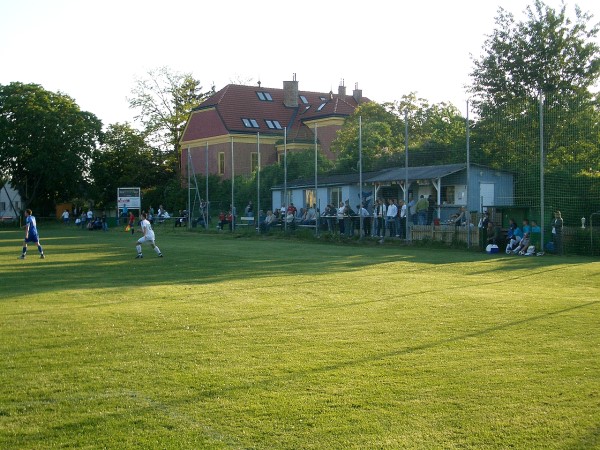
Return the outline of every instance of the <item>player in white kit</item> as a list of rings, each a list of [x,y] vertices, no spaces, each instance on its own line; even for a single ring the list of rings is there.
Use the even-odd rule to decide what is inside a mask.
[[[148,242],[152,247],[159,257],[163,257],[162,253],[155,243],[155,236],[154,232],[150,223],[147,219],[147,213],[141,213],[141,220],[142,218],[140,225],[141,229],[140,231],[145,235],[139,239],[136,246],[137,254],[136,258],[143,258],[142,249],[141,243]]]

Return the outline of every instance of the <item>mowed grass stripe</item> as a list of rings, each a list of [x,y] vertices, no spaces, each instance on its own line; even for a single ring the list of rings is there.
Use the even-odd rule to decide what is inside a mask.
[[[254,237],[206,236],[180,230],[156,233],[165,258],[159,259],[146,247],[144,260],[133,260],[135,238],[124,232],[103,233],[50,227],[41,233],[48,259],[17,261],[20,232],[0,234],[0,267],[4,294],[0,304],[0,369],[0,448],[46,448],[54,446],[93,448],[591,448],[600,444],[597,427],[600,410],[598,303],[599,262],[584,258],[521,258],[385,245],[345,246]]]

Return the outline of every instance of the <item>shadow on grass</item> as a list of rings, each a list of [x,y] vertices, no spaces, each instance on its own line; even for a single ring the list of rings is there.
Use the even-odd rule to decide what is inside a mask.
[[[567,265],[590,263],[592,259],[580,258],[536,258],[493,256],[465,251],[416,248],[404,246],[343,245],[319,242],[272,239],[267,237],[230,234],[224,235],[200,235],[177,229],[157,238],[157,242],[166,257],[159,259],[148,245],[144,245],[144,260],[135,260],[135,243],[140,234],[133,235],[115,230],[108,233],[55,227],[48,230],[41,238],[48,258],[40,261],[35,245],[30,245],[27,259],[23,262],[17,259],[22,241],[22,231],[0,231],[0,268],[3,273],[3,283],[12,297],[27,294],[31,288],[39,292],[71,289],[137,287],[152,285],[193,284],[204,284],[245,279],[287,276],[310,276],[349,271],[391,263],[403,263],[402,272],[438,270],[439,265],[467,264],[464,270],[466,276],[498,271],[515,272],[513,278],[507,272],[507,279],[518,279],[553,270],[562,270]],[[476,263],[477,271],[469,272],[468,263]]]

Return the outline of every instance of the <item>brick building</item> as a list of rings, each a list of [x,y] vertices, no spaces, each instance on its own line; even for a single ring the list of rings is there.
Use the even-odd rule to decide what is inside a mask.
[[[300,91],[294,75],[293,81],[284,81],[282,89],[249,86],[229,84],[206,100],[192,111],[180,141],[182,174],[187,173],[188,161],[192,163],[194,173],[205,175],[208,161],[208,174],[217,174],[226,179],[239,175],[250,175],[258,166],[258,150],[260,142],[260,163],[262,167],[276,163],[283,157],[285,141],[288,152],[314,148],[316,127],[318,150],[331,159],[336,159],[329,148],[345,120],[359,104],[369,100],[362,98],[362,91],[356,87],[351,95],[346,95],[346,88],[342,83],[336,94]]]

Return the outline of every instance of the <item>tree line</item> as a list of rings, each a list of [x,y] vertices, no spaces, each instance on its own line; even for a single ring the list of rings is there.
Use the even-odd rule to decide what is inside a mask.
[[[556,10],[537,0],[525,9],[525,18],[519,21],[509,11],[499,8],[495,27],[485,40],[481,55],[472,57],[471,83],[468,87],[472,116],[469,123],[454,105],[447,103],[432,104],[415,93],[406,94],[396,101],[380,104],[374,102],[362,104],[346,121],[331,148],[338,155],[335,164],[321,157],[318,162],[320,175],[358,171],[358,121],[362,120],[363,171],[404,165],[407,146],[412,166],[464,162],[467,125],[470,133],[471,162],[513,171],[519,180],[516,187],[518,198],[535,197],[540,180],[539,125],[543,120],[544,164],[548,185],[570,186],[572,196],[584,199],[600,199],[600,123],[599,94],[594,92],[600,73],[600,52],[597,44],[598,28],[591,15],[576,7],[574,16],[568,16],[565,4]],[[3,182],[9,181],[20,193],[25,205],[46,214],[52,213],[55,204],[69,200],[85,204],[92,202],[98,209],[114,207],[117,186],[133,185],[142,187],[146,204],[166,204],[172,209],[186,208],[187,194],[181,182],[179,139],[191,110],[214,92],[214,86],[205,90],[191,74],[172,73],[167,67],[148,72],[146,79],[136,80],[129,103],[142,129],[127,123],[110,124],[105,128],[94,114],[81,110],[74,100],[64,93],[47,91],[40,85],[15,82],[0,86],[0,176]],[[314,149],[288,154],[288,180],[314,176]],[[270,205],[270,186],[283,183],[283,167],[276,165],[261,169],[261,204]],[[209,190],[213,201],[228,205],[231,195],[231,181],[209,175]],[[245,200],[256,198],[257,174],[235,179],[236,196]],[[551,201],[561,207],[561,194],[548,191]],[[600,210],[600,200],[590,200],[588,208]]]

